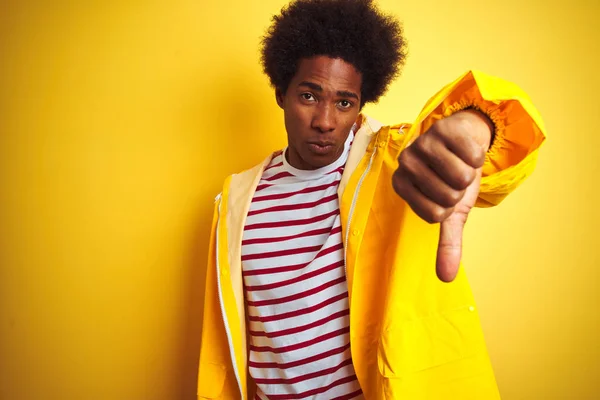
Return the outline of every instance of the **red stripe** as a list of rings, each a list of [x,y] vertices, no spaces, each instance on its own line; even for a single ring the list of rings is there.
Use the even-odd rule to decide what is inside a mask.
[[[256,337],[264,337],[273,338],[292,334],[296,334],[325,324],[336,319],[349,315],[349,308],[335,313],[329,316],[305,325],[288,329],[273,332],[255,331],[250,331],[250,335]]]
[[[311,313],[316,311],[328,305],[332,304],[345,298],[349,295],[345,292],[341,294],[328,299],[316,305],[302,309],[284,313],[275,315],[267,316],[257,316],[249,315],[248,317],[250,321],[266,322],[270,322],[294,317]]]
[[[337,193],[326,197],[322,198],[313,202],[301,203],[292,204],[286,205],[275,206],[257,210],[250,211],[247,215],[250,216],[266,213],[296,210],[309,208],[313,208],[319,205],[325,204],[338,199]]]
[[[271,238],[267,237],[265,238],[261,238],[247,239],[242,241],[242,246],[250,245],[255,244],[261,244],[277,242],[286,241],[306,237],[319,235],[329,233],[330,236],[335,234],[341,232],[341,226],[338,226],[332,229],[328,227],[327,228],[319,229],[314,230],[300,233],[295,235],[278,237]]]
[[[335,170],[332,171],[327,174],[330,174],[338,173],[342,174],[344,170],[345,165],[344,165],[340,167]]]
[[[311,346],[312,345],[322,342],[335,337],[343,335],[349,332],[349,326],[341,329],[325,334],[307,341],[286,346],[282,347],[276,348],[269,346],[258,346],[250,345],[249,347],[251,351],[260,352],[271,352],[277,354],[293,351]]]
[[[300,292],[292,295],[279,298],[274,298],[265,300],[257,301],[248,301],[247,303],[249,306],[258,307],[278,304],[282,304],[288,302],[301,299],[315,294],[346,281],[346,277],[343,276],[339,278],[303,292]]]
[[[344,261],[339,261],[334,263],[313,271],[309,272],[288,280],[263,285],[247,286],[245,287],[247,292],[253,291],[257,291],[268,290],[278,288],[300,282],[322,274],[340,267],[344,267]],[[345,280],[345,274],[344,277]]]
[[[269,363],[263,363],[250,361],[248,365],[251,367],[259,369],[264,369],[268,368],[273,369],[275,368],[280,369],[284,369],[291,368],[310,363],[318,361],[322,359],[330,357],[334,355],[342,353],[350,348],[350,343],[348,343],[341,347],[327,351],[323,353],[300,360],[292,362],[284,363],[277,363],[273,362]]]
[[[270,182],[283,178],[288,177],[292,177],[295,176],[290,173],[291,172],[284,171],[279,173],[278,173],[268,178],[263,179],[264,181],[268,181]]]
[[[314,217],[306,219],[284,221],[280,221],[264,223],[258,223],[254,224],[246,225],[244,230],[262,229],[269,228],[276,228],[292,226],[309,224],[321,221],[333,216],[339,215],[339,208],[337,208],[329,213],[324,214]]]
[[[283,166],[283,161],[280,162],[276,164],[272,165],[271,165],[264,169],[263,173],[273,168],[279,167]]]
[[[274,186],[271,184],[261,184],[263,185],[258,185],[255,191],[256,192],[260,191],[269,187]]]
[[[362,390],[360,389],[356,391],[346,395],[336,397],[330,400],[348,400],[356,397],[362,394]]]
[[[307,263],[297,264],[289,266],[276,267],[270,268],[265,268],[253,270],[243,270],[243,276],[251,276],[276,273],[287,272],[298,270],[308,266],[310,262]],[[322,250],[317,254],[313,260],[334,252],[338,250],[343,249],[343,245],[344,244],[340,243],[336,245]]]
[[[258,253],[242,255],[241,260],[246,261],[258,259],[263,259],[276,257],[280,257],[292,255],[296,255],[306,253],[315,252],[319,251],[322,247],[322,245],[315,246],[305,247],[299,248],[282,250],[271,252]]]
[[[285,193],[279,193],[270,195],[266,195],[258,197],[254,197],[252,201],[253,203],[257,202],[282,199],[294,196],[294,195],[310,193],[327,189],[328,188],[339,185],[340,180],[336,180],[331,183],[312,187],[308,187],[304,189],[298,191],[294,191]]]
[[[338,380],[325,387],[320,388],[307,391],[301,393],[293,394],[274,395],[270,394],[267,396],[271,400],[300,399],[326,392],[331,389],[337,386],[357,380],[356,374],[352,376],[346,377]]]
[[[318,371],[299,376],[292,378],[261,378],[254,378],[255,382],[259,384],[284,384],[289,385],[322,376],[332,374],[344,367],[352,364],[352,359],[346,359],[336,366]]]
[[[305,267],[311,263],[304,263],[300,264],[297,264],[289,266],[278,267],[253,270],[248,271],[244,270],[242,273],[244,277],[249,276],[254,276],[258,275],[278,273],[287,272],[293,271],[305,268]]]

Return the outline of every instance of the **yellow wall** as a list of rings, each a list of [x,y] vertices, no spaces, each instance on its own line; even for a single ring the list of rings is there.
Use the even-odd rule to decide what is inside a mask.
[[[269,151],[284,145],[282,118],[257,61],[259,36],[285,0],[144,2],[2,1],[0,18],[0,400],[72,400],[194,399],[204,268],[212,202],[225,176],[258,162]],[[528,91],[544,116],[550,134],[533,177],[496,210],[477,210],[468,227],[465,258],[483,317],[483,324],[504,399],[592,399],[600,376],[598,335],[599,243],[596,230],[600,220],[597,206],[600,138],[597,125],[599,88],[598,0],[411,1],[381,0],[380,5],[402,17],[410,44],[410,56],[403,75],[379,104],[366,110],[385,122],[411,121],[430,94],[468,68],[477,68],[515,81]]]

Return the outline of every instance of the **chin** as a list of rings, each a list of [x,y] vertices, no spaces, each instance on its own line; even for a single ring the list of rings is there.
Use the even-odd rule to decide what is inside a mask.
[[[326,166],[331,164],[336,161],[339,156],[335,150],[329,152],[324,154],[317,154],[313,152],[308,148],[305,148],[303,152],[300,155],[304,165],[306,169],[318,169]]]
[[[326,156],[313,156],[306,160],[307,164],[308,164],[314,169],[316,169],[324,167],[334,162],[335,161],[335,157],[328,155]]]

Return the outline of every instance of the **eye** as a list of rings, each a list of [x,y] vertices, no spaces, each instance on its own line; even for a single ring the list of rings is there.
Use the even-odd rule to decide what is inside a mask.
[[[315,100],[314,96],[310,93],[303,93],[300,95],[303,100],[308,101],[313,101]]]
[[[351,108],[353,105],[353,103],[347,100],[342,100],[337,104],[339,104],[341,108],[346,109]]]

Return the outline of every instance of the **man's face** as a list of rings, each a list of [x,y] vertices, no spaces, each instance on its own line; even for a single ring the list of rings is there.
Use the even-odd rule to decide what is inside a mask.
[[[318,56],[300,61],[296,74],[292,79],[286,92],[276,91],[277,102],[284,111],[285,123],[288,139],[287,161],[295,168],[307,170],[316,169],[332,163],[342,154],[345,142],[360,110],[362,76],[352,65],[340,59],[335,59],[325,56]]]

